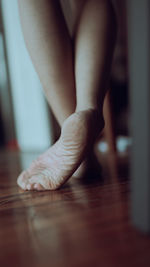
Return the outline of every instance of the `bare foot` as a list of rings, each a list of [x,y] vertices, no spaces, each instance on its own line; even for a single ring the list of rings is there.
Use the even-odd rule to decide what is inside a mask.
[[[25,190],[54,190],[58,188],[68,180],[76,170],[79,166],[91,148],[98,134],[104,125],[103,117],[99,115],[96,110],[88,109],[90,110],[80,111],[73,114],[68,118],[64,122],[59,140],[50,148],[44,153],[35,160],[27,170],[22,172],[18,178],[17,182],[20,187]]]

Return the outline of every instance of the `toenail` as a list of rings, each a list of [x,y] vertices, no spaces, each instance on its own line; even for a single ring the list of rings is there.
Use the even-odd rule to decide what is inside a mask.
[[[38,184],[34,184],[34,189],[37,189],[38,188]]]
[[[26,187],[26,184],[25,183],[21,183],[20,185],[25,191]]]
[[[29,183],[26,188],[29,190],[31,189],[31,185]]]

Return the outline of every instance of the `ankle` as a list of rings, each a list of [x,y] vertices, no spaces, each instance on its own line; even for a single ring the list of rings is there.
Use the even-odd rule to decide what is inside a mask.
[[[92,106],[91,104],[91,106],[87,106],[81,107],[77,106],[75,110],[75,112],[83,112],[81,111],[85,112],[89,112],[90,111],[96,114],[98,114],[99,117],[103,117],[103,110],[96,106]]]
[[[86,119],[88,123],[89,128],[89,132],[90,134],[92,130],[92,134],[93,138],[91,138],[92,144],[91,142],[92,146],[93,146],[99,136],[101,131],[103,130],[105,123],[103,113],[100,109],[94,108],[87,108],[89,109],[85,109],[76,111],[76,113],[81,114],[82,114],[81,117],[86,118]],[[90,150],[91,152],[91,149]]]
[[[96,109],[98,108],[92,105],[81,105],[83,106],[77,105],[76,108],[75,112],[82,111],[94,110],[98,110]]]

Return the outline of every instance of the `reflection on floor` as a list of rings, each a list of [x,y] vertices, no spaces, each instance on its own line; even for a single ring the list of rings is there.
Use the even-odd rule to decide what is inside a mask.
[[[47,267],[95,267],[100,266],[105,267],[150,266],[150,238],[140,233],[132,227],[129,218],[129,190],[130,186],[128,170],[128,159],[127,155],[112,155],[100,154],[99,158],[102,165],[102,172],[98,179],[94,179],[92,175],[87,179],[79,179],[71,178],[69,182],[60,190],[49,192],[24,192],[17,187],[16,182],[16,178],[21,170],[21,157],[20,153],[1,151],[0,156],[0,266],[18,266]],[[34,155],[28,154],[22,155],[23,162],[29,162]]]

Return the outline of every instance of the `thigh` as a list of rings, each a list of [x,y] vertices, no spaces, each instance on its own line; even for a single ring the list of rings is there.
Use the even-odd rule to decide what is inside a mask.
[[[78,23],[78,21],[80,17],[80,15],[84,6],[84,3],[88,0],[60,0],[61,8],[62,6],[62,11],[64,15],[69,32],[71,37],[73,37],[76,27]]]

